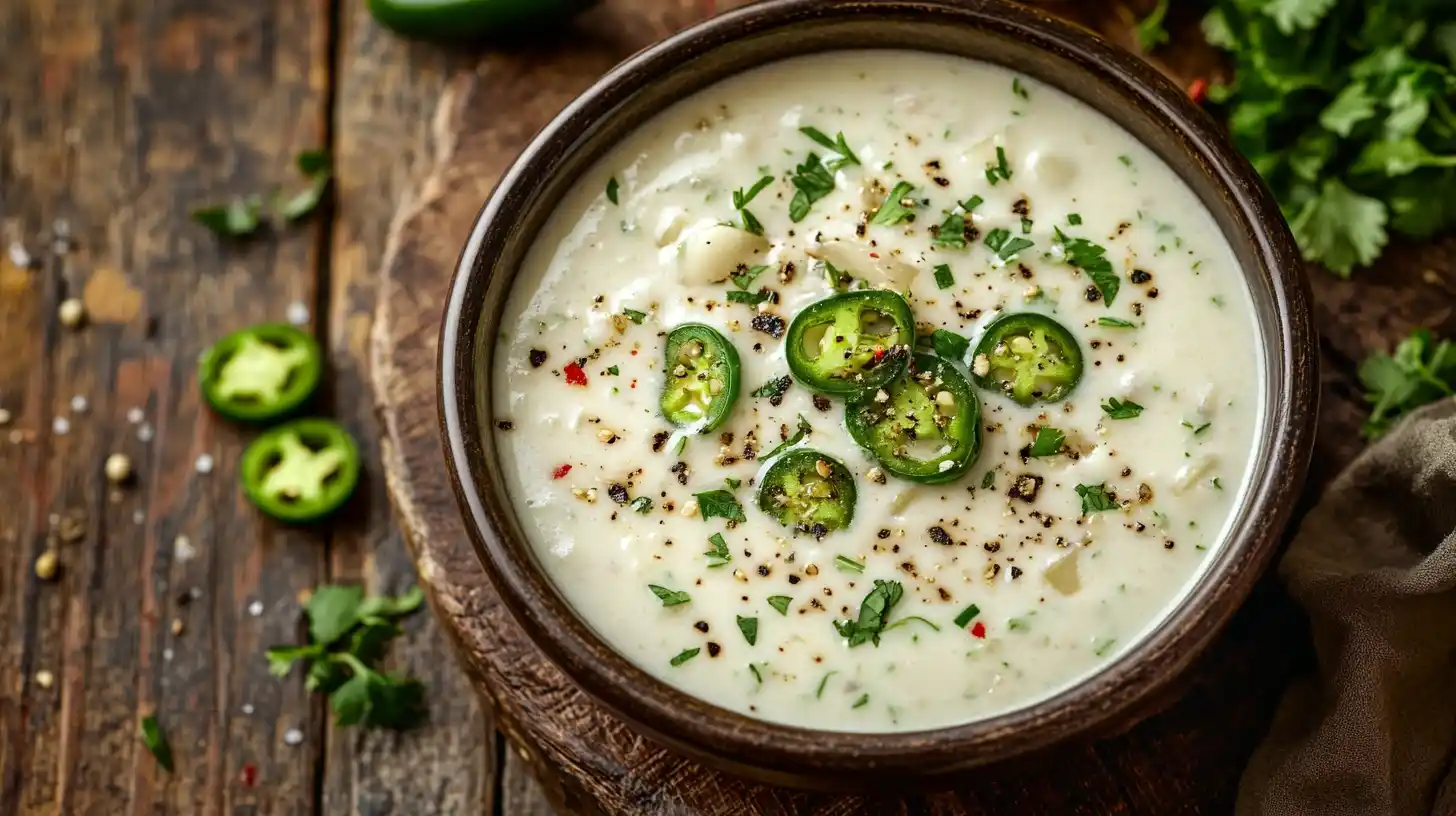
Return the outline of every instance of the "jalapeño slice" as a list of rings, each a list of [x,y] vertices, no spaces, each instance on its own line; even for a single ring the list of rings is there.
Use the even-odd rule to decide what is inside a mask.
[[[245,494],[264,513],[284,522],[305,523],[322,519],[341,507],[355,489],[360,475],[360,459],[357,444],[348,432],[329,419],[308,418],[295,420],[271,429],[259,437],[245,449],[240,463],[241,479]]]
[[[676,426],[700,433],[707,433],[719,427],[727,418],[740,392],[740,360],[734,346],[717,330],[702,324],[684,324],[673,329],[667,336],[664,361],[664,385],[660,400],[661,409],[666,418]]]
[[[1059,402],[1075,388],[1083,373],[1082,353],[1076,338],[1063,326],[1049,317],[1035,313],[1018,313],[1001,316],[990,324],[976,347],[972,368],[977,385],[998,391],[1022,405]]]
[[[909,375],[884,388],[860,396],[846,406],[846,424],[853,439],[875,457],[886,471],[901,478],[927,484],[943,484],[962,477],[974,464],[981,448],[980,403],[968,380],[949,362],[929,354],[916,354]]]
[[[199,385],[204,397],[217,413],[234,420],[249,422],[267,422],[285,417],[302,407],[318,388],[322,371],[322,355],[313,337],[295,327],[284,324],[258,324],[226,335],[203,353],[199,363]]]
[[[914,340],[914,320],[908,303],[898,293],[882,290],[859,290],[832,296],[811,304],[795,317],[786,334],[786,357],[791,372],[797,380],[812,390],[831,395],[848,396],[882,387],[897,378],[906,370]]]
[[[847,527],[853,518],[856,495],[853,475],[840,461],[812,449],[799,448],[776,457],[762,476],[757,495],[757,504],[760,510],[785,525],[821,538],[829,532]]]

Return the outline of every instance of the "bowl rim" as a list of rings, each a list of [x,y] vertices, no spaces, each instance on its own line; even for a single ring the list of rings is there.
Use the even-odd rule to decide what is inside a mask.
[[[1299,252],[1272,195],[1213,119],[1151,65],[1069,21],[1003,0],[768,0],[709,18],[631,56],[592,85],[540,131],[505,173],[478,215],[450,282],[438,353],[441,432],[449,474],[472,543],[498,594],[537,647],[580,688],[640,731],[720,767],[778,781],[860,775],[929,776],[1024,754],[1073,737],[1111,734],[1136,722],[1222,630],[1278,550],[1307,472],[1317,411],[1317,345],[1308,286]],[[910,732],[844,732],[804,728],[760,720],[708,703],[658,679],[614,651],[571,610],[529,553],[500,523],[512,510],[480,437],[486,373],[477,375],[474,354],[486,286],[516,217],[510,206],[604,114],[655,83],[656,77],[733,41],[806,21],[910,16],[991,30],[1072,60],[1155,112],[1225,191],[1226,214],[1243,228],[1261,267],[1252,271],[1244,253],[1240,265],[1259,311],[1261,296],[1254,276],[1264,273],[1274,322],[1260,328],[1264,344],[1278,344],[1282,353],[1265,352],[1265,389],[1282,382],[1278,393],[1266,398],[1261,434],[1267,458],[1255,465],[1238,512],[1241,520],[1193,586],[1139,641],[1080,683],[1002,714],[953,726]]]

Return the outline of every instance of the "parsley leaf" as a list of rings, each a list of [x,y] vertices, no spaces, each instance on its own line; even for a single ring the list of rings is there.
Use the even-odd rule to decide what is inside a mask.
[[[663,607],[670,607],[689,603],[691,599],[688,593],[684,591],[675,591],[659,585],[649,584],[649,588],[658,599],[661,600]]]
[[[608,199],[613,205],[617,205],[619,202],[618,198],[619,186],[617,179],[613,175],[608,181],[606,185],[606,195]]]
[[[876,579],[873,588],[861,603],[857,620],[835,620],[834,625],[837,632],[848,640],[848,646],[852,648],[869,641],[878,647],[880,635],[885,629],[890,612],[903,596],[903,587],[899,582]]]
[[[751,617],[736,616],[736,623],[742,635],[750,646],[756,645],[757,634],[758,630],[758,619],[755,617]]]
[[[676,667],[686,662],[699,654],[702,649],[694,647],[684,650],[670,660],[670,665]]]
[[[1039,427],[1029,453],[1030,457],[1044,457],[1055,456],[1060,452],[1065,440],[1065,436],[1063,432],[1055,428],[1045,427]]]
[[[932,347],[936,355],[946,360],[961,361],[969,350],[970,344],[968,339],[956,333],[940,329],[935,329],[930,338]]]
[[[1069,237],[1058,228],[1055,228],[1057,242],[1065,254],[1065,263],[1086,272],[1101,295],[1106,306],[1111,306],[1120,288],[1120,280],[1107,259],[1105,248],[1086,239]]]
[[[653,507],[653,501],[650,497],[644,496],[639,496],[631,501],[630,508],[637,513],[645,515],[649,513]]]
[[[998,228],[987,233],[984,242],[1000,259],[1004,263],[1010,263],[1020,252],[1033,246],[1033,241],[1020,237],[1013,237],[1008,229]]]
[[[726,294],[726,299],[730,302],[755,306],[772,298],[772,293],[766,290],[762,290],[758,292],[752,292],[733,290],[729,290]]]
[[[796,188],[796,192],[790,204],[790,219],[796,223],[802,221],[807,215],[813,203],[832,193],[835,188],[834,178],[815,153],[810,153],[803,163],[796,166],[794,175],[790,178],[792,185]]]
[[[707,565],[711,568],[720,567],[732,561],[732,555],[723,536],[719,533],[715,533],[709,539],[712,548],[704,553],[712,561]]]
[[[766,454],[760,457],[761,462],[772,458],[781,452],[789,449],[803,441],[812,432],[812,428],[803,416],[799,414],[797,428],[794,434]]]
[[[953,273],[948,264],[939,264],[934,269],[934,279],[939,289],[947,289],[954,285],[955,281]]]
[[[1325,181],[1318,195],[1308,198],[1289,221],[1306,259],[1320,262],[1332,271],[1342,276],[1348,276],[1354,267],[1368,265],[1378,257],[1388,241],[1386,229],[1388,214],[1386,206],[1377,199],[1358,194],[1333,177]]]
[[[139,725],[140,736],[145,746],[161,767],[170,773],[174,770],[173,754],[168,739],[154,716],[148,715],[141,719]]]
[[[751,396],[758,398],[768,398],[776,405],[782,402],[782,397],[792,385],[792,377],[787,374],[770,380],[757,389],[751,392]]]
[[[1107,413],[1110,419],[1119,420],[1135,418],[1139,416],[1143,410],[1143,406],[1129,400],[1124,401],[1114,397],[1101,405],[1102,410]]]
[[[1105,483],[1094,485],[1078,484],[1074,489],[1082,501],[1082,513],[1085,515],[1097,512],[1115,510],[1119,507],[1115,498],[1107,489]]]
[[[1168,41],[1169,36],[1164,27],[1164,22],[1169,6],[1169,0],[1158,0],[1158,4],[1150,14],[1136,25],[1135,34],[1142,51],[1147,52]]]
[[[641,325],[644,321],[647,315],[645,312],[632,309],[624,309],[623,314],[631,320],[635,325]]]
[[[739,212],[745,230],[756,235],[762,235],[764,230],[761,223],[746,207],[759,193],[773,181],[773,177],[766,175],[760,178],[745,191],[741,188],[734,191],[732,195],[733,208]]]
[[[1436,341],[1430,331],[1420,328],[1398,344],[1393,354],[1375,353],[1362,362],[1358,371],[1359,378],[1366,391],[1366,399],[1371,405],[1371,414],[1363,428],[1366,438],[1375,438],[1385,433],[1399,417],[1421,406],[1456,393],[1456,347],[1448,340]]]
[[[821,131],[812,127],[802,127],[799,131],[817,143],[834,152],[839,157],[829,161],[826,166],[831,171],[850,164],[857,165],[861,163],[857,156],[848,146],[843,132],[838,132],[835,140],[831,140]]]
[[[932,238],[932,245],[939,248],[954,249],[965,249],[968,245],[967,236],[968,232],[966,219],[963,214],[952,212],[935,228]]]
[[[731,280],[736,287],[741,290],[747,290],[754,280],[771,267],[761,264],[750,267],[741,265],[738,267],[740,271],[731,275]]]
[[[261,224],[261,216],[262,207],[261,198],[253,196],[246,198],[235,198],[229,204],[203,207],[194,209],[191,213],[192,219],[220,236],[235,238],[250,236],[258,230]]]
[[[905,221],[913,221],[915,217],[914,209],[917,203],[909,196],[914,189],[913,185],[902,181],[897,183],[887,196],[880,208],[870,220],[869,224],[885,226],[893,226]]]
[[[699,503],[699,514],[705,521],[714,517],[720,517],[735,522],[745,522],[746,518],[741,505],[735,497],[726,490],[720,489],[694,494]]]
[[[781,614],[786,617],[788,608],[792,601],[790,596],[775,595],[777,596],[770,596],[766,599],[769,605]]]

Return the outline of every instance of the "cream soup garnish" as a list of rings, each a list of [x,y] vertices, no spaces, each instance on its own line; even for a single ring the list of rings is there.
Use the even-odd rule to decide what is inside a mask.
[[[999,67],[928,53],[865,50],[788,59],[721,82],[663,111],[615,147],[566,195],[527,257],[499,328],[492,396],[507,487],[544,569],[576,611],[608,643],[651,674],[703,700],[765,720],[838,731],[906,731],[951,725],[1013,710],[1085,679],[1157,625],[1219,547],[1249,471],[1262,389],[1254,309],[1232,252],[1207,209],[1157,156],[1107,118],[1057,90]]]

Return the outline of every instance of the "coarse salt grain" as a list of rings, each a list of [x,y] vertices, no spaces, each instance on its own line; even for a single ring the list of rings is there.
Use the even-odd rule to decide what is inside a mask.
[[[6,425],[11,421],[12,417],[11,413],[5,409],[0,409],[0,426]]]
[[[186,563],[194,559],[196,555],[196,550],[186,535],[179,535],[174,540],[174,558],[179,563]]]
[[[137,439],[144,443],[152,441],[155,435],[155,432],[152,426],[144,423],[138,427],[137,434]]]
[[[8,251],[9,259],[13,265],[19,268],[29,268],[33,262],[33,258],[24,245],[19,241],[13,241],[9,244]]]
[[[127,421],[131,424],[136,425],[141,423],[144,418],[144,413],[142,409],[138,407],[134,407],[129,409],[126,415]]]
[[[164,660],[169,662],[173,660],[174,656],[174,652],[172,648],[168,647],[163,649],[162,655]]]
[[[86,397],[80,395],[76,395],[71,398],[70,404],[72,411],[79,414],[84,413],[89,409],[89,402]]]
[[[302,326],[308,324],[310,317],[310,309],[303,303],[298,301],[294,301],[287,306],[286,313],[286,318],[289,323],[296,326]]]
[[[249,604],[247,610],[250,615],[254,617],[261,616],[264,610],[264,604],[260,601],[256,600]]]
[[[241,710],[243,714],[248,715],[252,715],[255,710],[253,705],[249,703],[246,703],[241,706]]]
[[[208,454],[202,454],[197,457],[195,464],[195,469],[198,474],[208,474],[213,470],[214,464],[214,460],[212,456]]]
[[[294,728],[287,730],[283,736],[284,743],[290,746],[295,746],[299,745],[303,742],[304,736],[301,730]]]
[[[54,417],[52,426],[53,432],[57,435],[65,435],[69,433],[70,427],[70,423],[68,419],[64,417]]]

